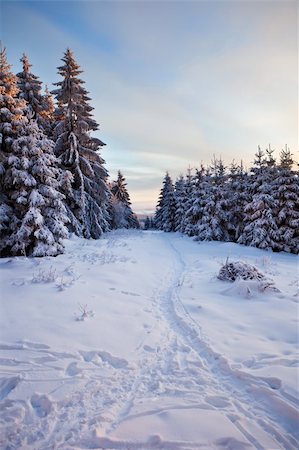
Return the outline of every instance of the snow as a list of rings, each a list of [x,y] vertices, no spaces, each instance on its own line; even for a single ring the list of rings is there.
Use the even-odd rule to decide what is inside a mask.
[[[95,241],[74,237],[67,241],[65,254],[54,257],[35,258],[17,257],[0,259],[1,293],[0,328],[0,447],[7,449],[75,449],[79,448],[124,449],[285,449],[299,448],[298,418],[298,356],[296,352],[298,340],[298,256],[284,253],[273,253],[232,243],[211,242],[199,243],[181,234],[152,231],[116,230]],[[232,283],[219,280],[217,276],[227,257],[232,261],[241,261],[254,266],[270,280],[277,290],[259,290],[258,280],[238,280]]]

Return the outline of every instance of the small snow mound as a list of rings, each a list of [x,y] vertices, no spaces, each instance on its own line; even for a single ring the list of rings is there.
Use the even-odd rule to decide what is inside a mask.
[[[231,297],[236,295],[242,297],[246,299],[260,298],[260,294],[262,294],[270,291],[271,293],[280,291],[273,285],[273,282],[265,280],[261,281],[255,280],[247,280],[237,279],[230,287],[222,293]]]
[[[261,281],[266,279],[264,275],[255,267],[247,263],[240,261],[230,262],[226,261],[226,262],[221,268],[218,275],[218,279],[224,281],[228,281],[232,282],[238,279],[247,280],[259,280]]]

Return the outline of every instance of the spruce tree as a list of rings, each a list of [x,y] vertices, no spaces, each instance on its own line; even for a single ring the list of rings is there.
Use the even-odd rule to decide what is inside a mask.
[[[156,210],[155,219],[155,226],[159,229],[168,232],[175,231],[175,208],[174,187],[171,178],[167,172],[163,181],[163,186],[161,190]]]
[[[184,232],[189,236],[196,236],[198,232],[198,225],[202,219],[203,209],[203,200],[205,193],[203,189],[204,185],[203,184],[205,170],[202,165],[201,168],[196,170],[195,176],[193,178],[193,186],[191,195],[190,199],[191,201],[191,205],[185,214],[185,227]]]
[[[279,231],[279,240],[278,249],[282,251],[291,252],[297,254],[299,253],[299,177],[298,171],[294,171],[292,168],[294,161],[288,147],[287,147],[280,152],[280,163],[277,169],[277,175],[272,185],[276,201],[277,199],[277,208],[278,212],[277,216],[277,220]]]
[[[266,159],[260,149],[256,155],[255,166],[252,170],[251,187],[252,195],[252,199],[245,207],[244,228],[242,233],[238,240],[239,243],[264,249],[278,250],[279,244],[278,245],[279,237],[278,224],[276,219],[278,206],[278,202],[275,198],[272,183],[276,176],[277,170],[275,166],[275,161],[272,155],[273,151],[270,147],[266,151]]]
[[[42,94],[42,83],[36,75],[31,72],[30,68],[32,67],[27,56],[24,53],[20,60],[22,63],[22,72],[17,73],[18,82],[17,83],[19,90],[19,98],[23,99],[27,102],[27,106],[30,112],[30,117],[37,120],[38,125],[43,128],[46,133],[49,126],[49,120],[51,116],[51,110],[53,107],[53,103],[51,104],[49,97],[49,93],[45,95]]]
[[[13,214],[9,224],[8,234],[3,243],[3,250],[5,254],[39,256],[56,256],[64,251],[63,239],[68,237],[68,231],[64,224],[68,221],[63,201],[63,196],[59,191],[59,185],[58,181],[59,171],[57,161],[53,151],[53,142],[46,137],[38,126],[36,120],[25,120],[18,128],[18,136],[14,139],[10,155],[7,162],[7,168],[4,179],[4,187],[9,203],[13,209]]]
[[[249,181],[248,176],[243,167],[243,162],[239,165],[233,161],[230,167],[230,171],[226,185],[225,191],[225,195],[228,201],[227,207],[229,219],[228,218],[230,241],[236,242],[242,233],[244,226],[244,211],[246,204],[250,201],[249,188]]]
[[[6,52],[5,48],[0,50],[0,239],[0,253],[2,252],[5,238],[9,233],[9,224],[12,218],[13,213],[13,209],[6,192],[4,184],[4,180],[7,167],[8,158],[12,151],[12,145],[18,134],[19,125],[26,121],[24,114],[27,102],[17,97],[19,91],[17,85],[17,77],[11,71],[11,67],[7,61]]]
[[[182,199],[183,203],[183,212],[182,216],[181,227],[176,231],[180,231],[183,233],[188,233],[189,225],[190,225],[189,220],[187,216],[187,211],[189,211],[192,206],[192,204],[194,181],[191,167],[189,167],[187,171],[187,174],[185,180],[184,198]]]
[[[131,208],[131,203],[130,199],[129,194],[126,187],[126,181],[120,170],[118,172],[118,176],[116,181],[112,185],[111,189],[112,197],[111,201],[112,207],[112,220],[113,228],[140,228],[139,223],[137,217],[133,212]]]
[[[55,152],[63,169],[71,172],[72,176],[62,180],[68,213],[70,220],[70,229],[80,236],[88,238],[99,238],[103,232],[109,230],[109,220],[108,205],[110,193],[106,182],[108,174],[104,166],[104,161],[98,152],[105,143],[89,134],[93,131],[98,130],[98,125],[92,116],[92,108],[89,104],[90,99],[87,92],[83,86],[84,81],[79,78],[82,71],[76,62],[70,49],[67,49],[62,60],[64,64],[57,69],[63,80],[56,83],[57,89],[52,92],[56,98],[58,105],[54,115],[56,122],[54,133],[55,145]]]
[[[147,216],[144,222],[144,228],[145,230],[149,230],[151,226],[150,218]]]
[[[202,195],[201,216],[197,226],[197,240],[206,240],[229,241],[229,231],[230,227],[228,209],[228,200],[225,193],[225,186],[227,178],[224,165],[222,160],[214,158],[214,159],[210,168],[211,174],[208,172],[204,180],[203,186],[204,194]]]
[[[174,230],[177,231],[181,231],[182,224],[185,212],[185,181],[183,175],[179,175],[181,176],[176,180],[175,185],[175,195],[174,193],[175,201],[175,221]]]
[[[46,84],[45,91],[43,98],[44,109],[40,112],[42,126],[44,130],[46,135],[51,139],[53,140],[54,138],[54,117],[55,107],[53,98],[51,94],[48,89],[48,87]]]

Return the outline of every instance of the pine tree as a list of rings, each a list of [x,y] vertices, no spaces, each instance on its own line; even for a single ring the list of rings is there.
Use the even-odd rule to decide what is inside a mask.
[[[58,178],[59,172],[56,158],[53,152],[53,142],[46,137],[38,126],[36,120],[31,119],[30,121],[26,120],[18,127],[18,136],[14,139],[10,155],[7,162],[7,168],[4,179],[4,186],[9,202],[13,209],[13,214],[10,221],[7,235],[3,242],[3,254],[39,256],[56,256],[64,251],[63,239],[68,237],[68,231],[64,224],[68,221],[63,203],[63,196],[58,190]]]
[[[144,228],[145,230],[149,230],[151,226],[150,218],[147,216],[144,222]]]
[[[167,172],[163,181],[163,186],[161,190],[157,206],[155,218],[155,226],[159,229],[168,232],[175,231],[175,208],[174,187],[171,178]]]
[[[270,147],[266,150],[267,158],[264,157],[264,153],[259,149],[256,155],[255,166],[252,170],[253,175],[251,181],[252,200],[245,206],[244,229],[238,240],[239,243],[264,249],[278,250],[279,235],[278,226],[276,218],[277,214],[278,203],[274,195],[272,184],[276,176],[277,170],[275,166],[275,161],[272,154],[273,152]]]
[[[108,205],[110,193],[106,182],[108,174],[104,166],[105,162],[99,154],[99,148],[105,145],[101,140],[90,136],[90,132],[98,130],[98,126],[91,113],[93,109],[89,104],[88,92],[83,87],[84,82],[78,77],[82,72],[76,62],[70,49],[67,49],[62,60],[65,64],[58,68],[59,74],[63,77],[62,81],[55,83],[58,88],[52,92],[56,98],[58,105],[54,115],[56,122],[54,133],[55,145],[55,152],[63,169],[71,172],[72,177],[67,176],[62,180],[68,213],[70,220],[70,229],[80,236],[88,238],[99,238],[103,232],[109,230],[109,220]]]
[[[190,224],[189,219],[187,216],[187,211],[189,211],[192,206],[193,202],[192,198],[193,198],[194,179],[192,174],[192,170],[190,166],[187,171],[187,174],[185,180],[185,185],[183,197],[182,201],[183,203],[183,211],[181,224],[180,229],[177,229],[177,231],[188,234]]]
[[[122,171],[118,171],[118,176],[116,181],[112,185],[111,189],[112,197],[111,201],[112,205],[112,218],[113,228],[140,228],[140,226],[137,217],[133,212],[130,205],[131,205],[129,194],[126,187],[126,181],[121,172]]]
[[[275,194],[275,198],[278,202],[277,207],[278,211],[277,220],[279,231],[279,240],[278,249],[282,251],[291,252],[297,254],[299,253],[299,174],[292,169],[294,162],[291,153],[287,146],[280,152],[280,164],[277,170],[277,176],[273,183],[273,190]]]
[[[54,138],[54,117],[55,107],[53,98],[51,94],[48,89],[48,88],[47,84],[45,88],[45,93],[43,97],[44,108],[40,113],[42,126],[44,130],[46,135],[51,139],[53,140]]]
[[[196,240],[206,240],[229,241],[229,230],[230,228],[228,210],[228,200],[225,193],[225,186],[227,177],[225,173],[225,168],[222,160],[214,158],[211,168],[211,177],[209,171],[206,175],[203,185],[203,191],[201,209],[201,220],[199,220],[197,227],[197,235]]]
[[[242,233],[244,226],[244,211],[246,204],[250,202],[249,189],[249,183],[248,174],[244,170],[242,161],[239,166],[233,161],[230,167],[230,171],[227,183],[226,184],[225,195],[228,200],[227,206],[229,219],[228,218],[230,241],[236,242]]]
[[[202,164],[201,169],[196,169],[195,175],[193,178],[193,182],[191,195],[190,199],[191,205],[185,213],[185,227],[184,232],[189,236],[193,236],[197,235],[198,231],[198,225],[202,219],[203,209],[203,199],[205,195],[203,188],[203,183],[205,170]]]
[[[13,212],[12,206],[9,201],[4,185],[4,180],[7,167],[8,158],[12,151],[12,145],[18,134],[19,125],[26,121],[24,114],[26,106],[26,102],[18,97],[17,77],[11,71],[11,67],[7,61],[6,52],[5,48],[0,50],[0,239],[0,254],[2,252],[4,239],[9,234],[9,224],[11,220]]]
[[[46,132],[49,125],[49,119],[51,116],[51,109],[54,107],[49,98],[50,94],[42,95],[42,83],[37,76],[30,71],[31,65],[27,56],[24,53],[20,60],[22,63],[22,72],[17,73],[19,93],[18,96],[26,101],[30,112],[30,117],[37,120],[38,125],[42,127]]]
[[[180,177],[176,180],[175,185],[175,195],[174,193],[175,201],[175,221],[174,230],[177,231],[181,231],[182,224],[185,212],[185,181],[182,174]]]

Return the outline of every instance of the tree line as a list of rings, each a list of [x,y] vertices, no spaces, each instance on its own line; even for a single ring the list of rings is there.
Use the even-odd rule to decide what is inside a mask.
[[[273,155],[274,151],[269,147],[264,151],[258,148],[253,165],[247,172],[241,164],[234,163],[227,169],[221,159],[214,158],[210,166],[206,167],[202,165],[192,174],[190,169],[185,177],[181,175],[174,184],[168,172],[165,176],[156,209],[154,220],[156,228],[167,232],[178,231],[193,237],[198,241],[219,241],[234,242],[263,249],[299,254],[299,181],[298,170],[294,170],[294,161],[288,146],[280,152],[278,164]]]
[[[15,75],[11,70],[11,66],[7,61],[6,50],[1,48],[0,55],[0,235],[0,256],[16,255],[55,256],[64,251],[63,240],[73,233],[81,237],[98,239],[104,232],[121,227],[140,227],[137,218],[132,210],[125,179],[119,170],[117,181],[110,182],[100,151],[105,144],[91,134],[100,128],[92,114],[91,100],[80,76],[82,72],[69,48],[65,52],[58,70],[61,80],[53,84],[56,88],[50,93],[48,89],[43,92],[40,78],[32,73],[28,57],[24,54],[21,59],[23,70]]]

